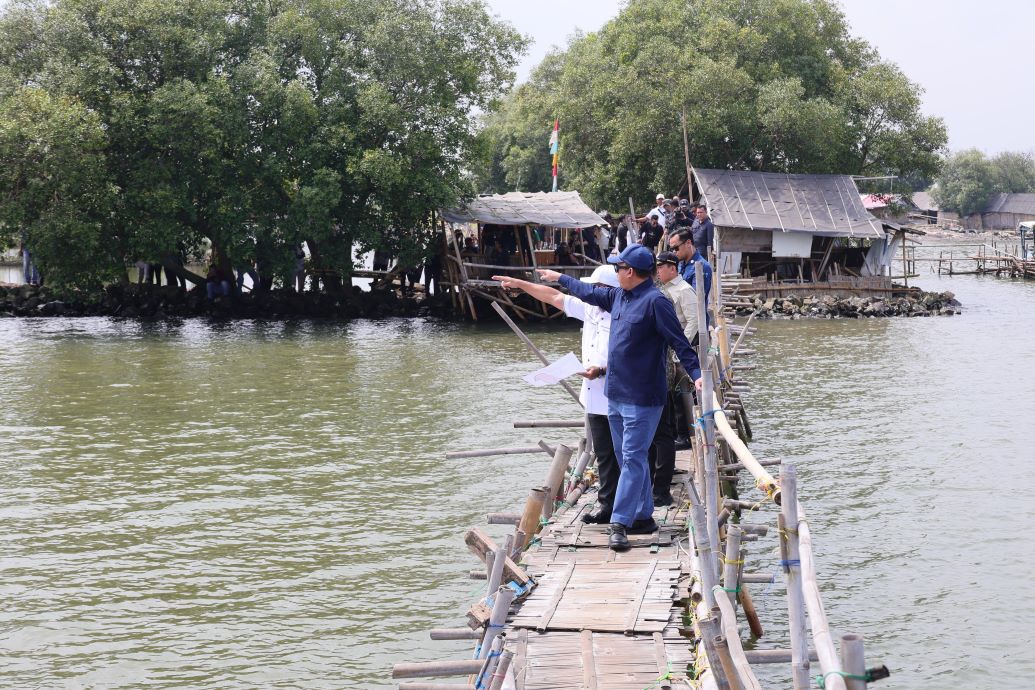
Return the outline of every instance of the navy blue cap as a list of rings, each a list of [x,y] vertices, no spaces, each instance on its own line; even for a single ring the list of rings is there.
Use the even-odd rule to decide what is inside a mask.
[[[648,248],[640,244],[631,244],[616,257],[612,256],[607,259],[608,263],[615,264],[624,263],[636,269],[645,271],[652,270],[655,265],[655,261],[654,256]]]

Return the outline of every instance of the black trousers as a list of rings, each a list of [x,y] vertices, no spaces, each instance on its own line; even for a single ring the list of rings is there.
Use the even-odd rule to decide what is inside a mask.
[[[620,473],[620,468],[614,450],[610,427],[607,415],[587,414],[588,423],[599,474],[599,489],[597,499],[598,504],[608,513],[612,510]]]
[[[671,390],[666,396],[666,402],[651,445],[648,452],[648,465],[650,469],[654,497],[665,498],[670,502],[670,486],[673,478],[675,465],[675,406]]]

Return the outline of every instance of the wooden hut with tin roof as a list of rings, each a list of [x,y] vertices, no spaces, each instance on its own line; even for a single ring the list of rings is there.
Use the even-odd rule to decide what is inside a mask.
[[[706,205],[716,229],[714,250],[722,274],[738,274],[745,282],[742,291],[773,297],[809,292],[854,295],[870,293],[890,293],[896,290],[891,279],[891,261],[901,253],[906,232],[915,232],[890,221],[877,218],[866,209],[852,176],[833,174],[797,174],[693,168],[694,198]]]

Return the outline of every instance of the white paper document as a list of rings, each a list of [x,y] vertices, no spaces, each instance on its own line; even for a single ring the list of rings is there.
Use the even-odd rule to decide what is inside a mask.
[[[570,352],[556,361],[536,371],[524,376],[523,380],[534,386],[543,386],[555,384],[564,379],[577,373],[585,371],[585,368],[574,353]]]

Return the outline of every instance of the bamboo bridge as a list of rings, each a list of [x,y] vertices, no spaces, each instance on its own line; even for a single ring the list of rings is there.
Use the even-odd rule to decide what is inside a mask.
[[[715,343],[706,327],[699,334],[704,383],[698,406],[685,386],[681,396],[693,425],[693,449],[679,452],[672,487],[673,505],[655,511],[658,528],[651,534],[629,535],[631,550],[616,553],[608,548],[607,526],[584,524],[580,518],[595,505],[593,454],[584,432],[567,444],[459,451],[451,458],[544,452],[551,457],[542,487],[532,487],[521,512],[489,514],[487,523],[514,527],[499,544],[476,527],[464,534],[465,543],[483,566],[468,575],[486,581],[484,594],[466,613],[467,626],[429,631],[433,640],[471,640],[471,658],[397,663],[391,671],[401,690],[644,690],[652,688],[697,688],[703,690],[762,690],[757,671],[762,664],[787,664],[794,690],[809,688],[813,682],[830,690],[859,690],[889,673],[884,667],[866,669],[863,638],[855,634],[833,635],[823,607],[810,526],[799,498],[795,464],[755,458],[748,448],[751,432],[742,396],[750,391],[742,375],[752,367],[743,360],[752,353],[741,345],[753,331],[749,321],[737,327],[727,322],[721,277],[712,291]],[[778,544],[785,592],[790,648],[765,648],[758,640],[764,633],[751,596],[751,587],[773,583],[774,576],[750,565],[753,546],[769,551]],[[584,430],[584,420],[515,420],[515,428],[569,427]],[[546,359],[499,307],[498,311],[538,357]],[[748,649],[740,631],[744,622],[754,644]],[[698,309],[702,325],[706,307],[701,290]],[[462,678],[446,684],[425,679]]]

